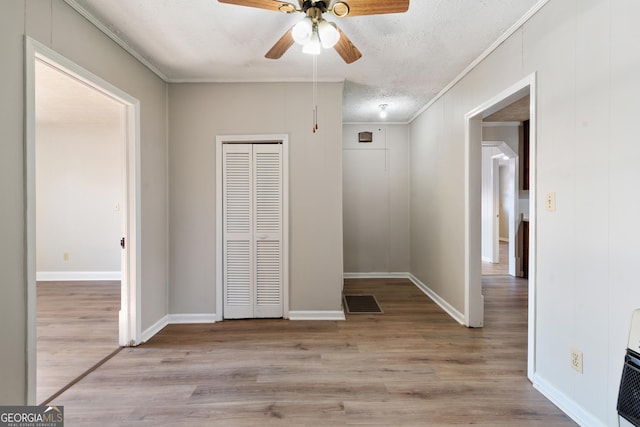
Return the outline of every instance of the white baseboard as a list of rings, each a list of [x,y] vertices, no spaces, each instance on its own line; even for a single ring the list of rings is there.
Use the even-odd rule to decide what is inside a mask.
[[[465,325],[465,319],[463,314],[456,309],[440,296],[417,278],[413,274],[409,274],[409,278],[416,286],[439,306],[448,314],[455,320],[460,324]]]
[[[36,273],[36,281],[117,281],[121,280],[121,271],[41,271]]]
[[[581,426],[598,427],[606,427],[606,425],[592,415],[574,401],[564,394],[543,378],[536,374],[534,374],[533,381],[533,386],[549,400],[577,423]]]
[[[141,344],[147,341],[169,324],[168,320],[170,316],[165,316],[160,319],[153,325],[149,328],[142,332],[140,339],[138,344]]]
[[[289,320],[323,320],[325,321],[330,320],[345,320],[345,315],[343,311],[338,310],[336,311],[289,311]]]
[[[168,315],[168,324],[186,324],[209,323],[216,323],[216,315],[204,313],[200,314],[196,313],[197,314],[172,314]]]
[[[410,279],[409,273],[405,272],[374,272],[368,273],[344,272],[343,275],[344,279],[370,279],[374,278],[387,279],[392,279],[396,278],[405,279]]]
[[[169,324],[184,324],[207,323],[215,323],[215,314],[171,314],[165,316],[143,332],[141,338],[140,343],[143,343],[147,341]]]

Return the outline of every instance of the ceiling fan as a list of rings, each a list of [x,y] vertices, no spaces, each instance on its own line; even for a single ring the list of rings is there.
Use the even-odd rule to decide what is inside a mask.
[[[346,63],[353,63],[362,56],[360,52],[335,23],[324,20],[323,14],[328,12],[339,18],[355,16],[407,12],[409,5],[409,0],[319,0],[298,0],[296,4],[287,1],[275,0],[219,0],[219,2],[271,10],[287,13],[302,13],[306,16],[286,32],[264,56],[270,59],[278,59],[295,43],[303,45],[303,52],[315,55],[320,53],[321,47],[328,48],[333,47]]]

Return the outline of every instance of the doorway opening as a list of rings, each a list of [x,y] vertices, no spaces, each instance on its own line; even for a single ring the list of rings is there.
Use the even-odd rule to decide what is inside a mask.
[[[521,220],[520,211],[520,196],[518,175],[519,167],[519,157],[516,151],[505,141],[484,141],[485,125],[483,121],[482,163],[482,275],[503,275],[520,276],[518,263],[520,259],[518,255],[518,228]],[[499,130],[506,139],[510,139],[511,145],[518,144],[518,127],[512,126],[506,127],[496,126],[490,128]]]
[[[27,37],[25,58],[26,106],[26,145],[25,156],[27,207],[27,272],[28,338],[27,352],[28,372],[28,403],[37,404],[50,397],[53,390],[64,388],[109,354],[109,350],[99,349],[94,360],[74,361],[74,356],[93,352],[91,342],[101,342],[101,329],[87,319],[107,319],[106,346],[112,351],[120,346],[138,345],[141,333],[139,288],[140,284],[139,147],[139,101],[38,42]],[[104,305],[95,310],[72,301],[79,293],[93,303],[104,297]],[[64,316],[68,304],[70,309],[86,309],[86,316]],[[41,342],[39,355],[39,332],[45,341],[51,338],[61,350],[54,355],[48,347],[52,341]],[[63,366],[46,358],[59,357]],[[40,369],[48,372],[46,380],[40,376]],[[38,296],[45,298],[39,305]],[[100,309],[110,313],[96,313]]]
[[[513,104],[518,100],[529,99],[525,106],[528,111],[529,119],[528,149],[518,153],[519,157],[528,157],[528,165],[522,169],[528,183],[528,207],[527,211],[529,233],[527,261],[528,267],[528,347],[527,370],[529,379],[532,379],[535,371],[535,328],[536,324],[535,311],[535,229],[535,218],[536,206],[535,191],[536,179],[535,172],[536,134],[536,77],[535,72],[480,105],[465,115],[466,125],[465,151],[466,159],[465,196],[465,324],[470,327],[482,327],[484,323],[484,297],[482,291],[482,178],[482,156],[483,120]]]

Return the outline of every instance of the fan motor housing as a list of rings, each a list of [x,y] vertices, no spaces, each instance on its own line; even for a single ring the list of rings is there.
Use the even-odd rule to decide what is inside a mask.
[[[309,0],[305,0],[302,6],[302,11],[306,13],[308,9],[312,8],[316,8],[320,10],[321,14],[327,11],[327,7],[325,2],[324,0],[316,1]]]

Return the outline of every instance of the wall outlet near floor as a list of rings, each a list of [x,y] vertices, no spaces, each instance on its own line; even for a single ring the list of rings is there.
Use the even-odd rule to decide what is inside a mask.
[[[69,261],[69,254],[68,252],[64,252],[63,257],[64,261]]]
[[[583,353],[580,351],[576,349],[572,348],[571,351],[571,357],[570,361],[571,367],[575,370],[580,373],[583,373]]]

